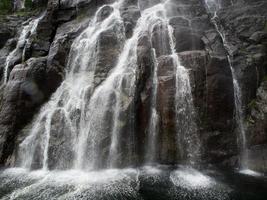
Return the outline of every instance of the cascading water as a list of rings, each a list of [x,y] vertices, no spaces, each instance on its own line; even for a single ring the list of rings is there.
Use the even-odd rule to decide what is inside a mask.
[[[247,160],[248,162],[247,141],[246,134],[245,119],[242,100],[242,94],[235,70],[232,64],[232,54],[226,39],[225,35],[222,30],[218,21],[217,11],[221,8],[220,2],[219,2],[215,0],[206,0],[205,2],[210,12],[215,14],[213,15],[212,21],[215,26],[217,31],[221,37],[224,45],[229,55],[227,56],[231,71],[233,80],[234,91],[235,107],[235,117],[238,130],[240,134],[241,145],[240,166],[241,170],[245,170],[248,169],[248,165]]]
[[[183,67],[180,63],[175,47],[175,40],[173,34],[173,28],[169,24],[169,20],[167,16],[166,4],[169,1],[164,1],[164,2],[153,7],[151,9],[158,10],[161,14],[160,18],[160,22],[163,23],[163,27],[166,27],[170,50],[170,57],[172,58],[176,76],[176,86],[175,84],[176,92],[175,98],[176,118],[177,142],[177,146],[181,158],[190,164],[193,164],[198,161],[200,154],[200,140],[197,133],[197,126],[195,122],[195,114],[188,70]],[[157,99],[158,81],[157,76],[158,68],[158,64],[157,60],[154,61],[153,84],[153,90],[151,108],[151,112],[149,128],[149,150],[147,154],[148,163],[155,161],[157,145],[158,133],[157,135],[158,118],[159,118],[156,107],[157,103]],[[155,52],[153,55],[155,56]]]
[[[15,48],[7,57],[5,62],[4,75],[4,84],[6,84],[8,80],[9,75],[10,71],[9,73],[10,62],[14,60],[15,59],[19,59],[16,57],[21,57],[22,62],[26,61],[25,60],[25,53],[26,45],[28,41],[29,37],[31,37],[35,32],[37,27],[40,20],[44,17],[45,13],[39,17],[26,23],[27,24],[23,26],[20,36],[19,36],[17,44]]]
[[[158,126],[159,116],[157,110],[157,104],[158,84],[158,61],[157,61],[155,49],[153,51],[154,64],[153,75],[153,86],[151,106],[151,111],[149,125],[149,127],[148,146],[151,147],[147,150],[146,155],[146,160],[148,163],[152,163],[156,161],[156,155],[158,132]]]
[[[152,82],[153,86],[151,94],[152,94],[150,106],[150,115],[148,129],[148,134],[147,138],[148,142],[147,144],[149,148],[146,149],[145,162],[147,164],[155,164],[157,161],[157,153],[159,132],[158,127],[159,129],[159,114],[157,108],[158,86],[159,83],[158,78],[158,59],[156,49],[152,47],[152,53],[153,65]],[[142,17],[146,20],[142,23],[146,23],[149,25],[146,31],[149,37],[151,46],[153,46],[152,37],[154,28],[157,26],[161,26],[165,27],[167,26],[166,15],[164,8],[164,4],[157,4],[147,9],[142,12]],[[161,48],[166,48],[166,41],[158,41]]]
[[[170,43],[172,54],[173,61],[176,68],[176,97],[175,95],[176,107],[177,135],[179,148],[181,156],[184,160],[190,164],[195,164],[199,161],[200,155],[200,138],[198,137],[198,133],[196,121],[196,115],[193,100],[190,82],[189,73],[187,69],[180,64],[179,58],[176,52],[174,38],[172,34],[173,31],[171,26],[168,26],[168,30],[170,35]]]
[[[167,1],[163,1],[143,11],[140,18],[137,23],[137,25],[132,38],[127,42],[122,55],[124,66],[126,60],[123,59],[127,58],[132,62],[127,65],[136,65],[137,61],[137,57],[136,53],[137,51],[138,37],[148,33],[151,43],[154,27],[160,24],[162,26],[167,28],[167,37],[169,38],[170,44],[162,44],[162,48],[169,45],[171,49],[171,55],[176,72],[176,97],[177,107],[187,103],[186,109],[180,114],[180,118],[189,117],[181,123],[183,119],[177,118],[177,137],[182,139],[182,141],[178,141],[177,146],[183,145],[186,150],[186,156],[181,156],[188,158],[188,161],[193,161],[199,154],[199,141],[197,135],[197,128],[194,120],[194,109],[188,72],[183,66],[181,66],[175,49],[173,33],[172,27],[169,25],[169,21],[167,17],[167,12],[165,5]],[[145,164],[151,164],[157,162],[156,157],[158,145],[157,146],[158,138],[158,123],[159,115],[157,109],[158,79],[158,60],[155,49],[152,49],[153,65],[154,63],[153,72],[153,76],[152,80],[153,84],[150,114],[148,137],[148,148],[145,157]],[[119,153],[118,150],[118,142],[120,130],[116,128],[119,121],[119,117],[115,117],[115,124],[112,133],[112,142],[110,148],[110,152],[109,159],[113,160],[110,165],[114,167]],[[129,53],[133,48],[135,53]],[[122,64],[120,59],[118,67]],[[181,143],[185,141],[185,145]],[[116,108],[117,112],[120,109]],[[132,82],[133,86],[134,82]]]
[[[14,0],[14,2],[13,7],[14,5],[13,9],[16,10],[20,10],[25,8],[25,0]]]
[[[168,56],[171,57],[172,63],[175,70],[173,73],[175,74],[175,91],[176,129],[176,143],[180,160],[184,161],[189,164],[194,164],[198,162],[200,157],[200,139],[198,136],[198,130],[196,122],[196,115],[193,100],[190,81],[189,75],[189,71],[185,67],[181,65],[177,52],[176,52],[174,32],[173,28],[169,25],[168,8],[172,2],[167,0],[168,1],[163,1],[157,5],[153,8],[159,8],[162,14],[161,19],[162,26],[166,27],[166,31],[168,44],[162,45],[161,48],[170,49]],[[158,88],[154,85],[158,82],[155,72],[157,72],[158,63],[154,61],[156,68],[154,69],[153,80],[154,86],[151,107],[150,125],[149,130],[149,147],[150,147],[148,155],[150,155],[151,160],[155,159],[156,151],[152,148],[156,149],[157,139],[157,133],[153,130],[157,131],[158,121],[159,117],[155,106],[157,99],[156,97]],[[181,14],[179,17],[183,18],[188,21],[191,28],[191,21]],[[162,39],[166,37],[166,35],[162,35]]]
[[[105,131],[97,123],[100,117],[105,114],[103,110],[99,110],[91,106],[96,99],[94,97],[90,98],[92,92],[95,86],[95,80],[94,80],[97,56],[97,45],[101,34],[108,30],[115,30],[119,40],[123,39],[124,35],[121,35],[122,20],[118,11],[120,3],[115,3],[107,8],[112,8],[112,13],[106,18],[101,21],[101,12],[108,6],[102,6],[97,12],[94,18],[87,29],[74,41],[70,52],[68,64],[68,70],[65,80],[47,104],[43,107],[41,112],[36,118],[31,128],[30,134],[20,145],[21,155],[20,153],[21,166],[29,168],[36,164],[38,168],[48,169],[53,164],[53,168],[64,169],[69,169],[73,167],[84,169],[86,167],[90,168],[95,165],[94,161],[95,157],[96,145],[99,145],[96,140],[103,136],[100,131]],[[62,137],[63,143],[59,149],[52,149],[51,144],[51,136],[56,137]],[[49,157],[50,150],[61,157],[58,160],[53,162]],[[103,108],[107,102],[98,102],[98,109]],[[57,129],[56,125],[63,126],[63,132]],[[88,156],[86,149],[91,150]],[[98,131],[98,135],[91,132]],[[56,121],[57,116],[61,122]],[[36,160],[34,159],[40,157]]]
[[[123,41],[126,37],[122,34],[123,22],[119,12],[122,1],[109,5],[105,5],[99,8],[89,26],[74,42],[71,48],[65,80],[48,103],[44,106],[32,125],[29,136],[20,144],[19,157],[22,167],[29,168],[58,169],[67,169],[92,170],[101,168],[127,166],[134,164],[134,150],[135,146],[134,131],[134,96],[136,89],[137,49],[139,38],[147,34],[151,40],[154,27],[160,23],[166,28],[170,48],[176,75],[176,82],[177,138],[177,146],[182,154],[181,158],[185,159],[192,163],[199,154],[199,141],[197,135],[197,129],[194,119],[194,109],[188,72],[180,63],[175,48],[172,28],[169,24],[165,6],[166,2],[160,3],[143,11],[131,38],[127,40],[115,66],[106,79],[99,85],[95,79],[98,54],[97,45],[101,34],[108,30],[115,30],[118,41]],[[158,63],[155,48],[151,52],[154,61],[152,98],[148,140],[149,147],[146,153],[146,163],[156,163],[156,153],[158,137],[157,131],[158,127],[157,98],[158,82],[157,77]],[[113,10],[106,19],[101,19],[101,14],[104,9]],[[127,147],[123,146],[124,141],[128,143]],[[56,160],[52,157],[60,157]],[[60,140],[61,144],[57,145]]]

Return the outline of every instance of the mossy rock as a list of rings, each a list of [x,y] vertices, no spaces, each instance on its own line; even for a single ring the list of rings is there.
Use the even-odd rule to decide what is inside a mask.
[[[1,0],[0,3],[0,15],[4,15],[10,13],[12,10],[12,5],[11,0]]]
[[[33,5],[32,0],[25,0],[25,8],[28,9],[33,7]]]
[[[252,109],[255,108],[256,108],[257,104],[257,103],[256,99],[254,99],[248,104],[248,108]]]
[[[4,15],[12,13],[13,10],[12,5],[12,0],[0,0],[0,15]],[[21,14],[21,13],[25,14],[30,11],[31,11],[33,7],[33,3],[32,0],[25,0],[25,9],[23,9],[21,10],[16,12],[16,14]]]
[[[267,22],[266,20],[264,28],[264,32],[267,32]]]

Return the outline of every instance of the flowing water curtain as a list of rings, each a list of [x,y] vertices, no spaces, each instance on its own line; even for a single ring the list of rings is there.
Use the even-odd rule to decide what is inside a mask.
[[[92,169],[102,167],[120,167],[124,165],[130,165],[133,160],[132,158],[134,143],[134,122],[132,119],[134,115],[134,98],[136,86],[137,54],[137,48],[138,40],[142,33],[147,31],[146,27],[149,23],[141,17],[137,23],[137,26],[131,39],[125,42],[125,46],[119,58],[117,65],[110,75],[95,91],[91,99],[87,110],[90,115],[83,133],[80,138],[79,149],[77,156],[77,167],[82,168],[86,166]],[[100,142],[105,141],[110,144],[105,147]],[[85,161],[84,157],[88,157],[89,159]],[[123,145],[127,142],[127,146]],[[110,135],[106,134],[110,132]]]
[[[70,53],[68,64],[66,78],[47,104],[43,107],[41,111],[36,117],[31,126],[29,136],[20,144],[19,157],[21,161],[21,166],[28,168],[61,169],[68,169],[72,168],[76,157],[76,152],[78,151],[77,144],[79,144],[79,138],[83,133],[85,125],[90,117],[87,111],[91,94],[94,88],[94,76],[97,53],[96,49],[99,41],[100,34],[109,29],[115,29],[123,25],[118,8],[119,3],[115,3],[109,6],[112,7],[112,11],[107,18],[101,19],[101,9],[105,9],[105,5],[99,8],[89,26],[73,43]],[[87,159],[85,156],[83,159]]]
[[[188,69],[181,65],[180,61],[175,48],[175,39],[172,34],[173,34],[172,27],[169,26],[169,30],[171,41],[172,56],[174,64],[176,67],[176,93],[175,97],[176,117],[177,141],[178,142],[179,152],[180,156],[183,161],[189,162],[189,164],[194,164],[199,161],[200,157],[200,139],[198,133],[198,128],[196,122],[196,117],[197,117],[195,109],[192,95],[192,91]]]
[[[137,23],[133,36],[126,44],[122,55],[118,65],[118,70],[125,65],[132,66],[135,71],[133,75],[132,80],[133,80],[130,86],[129,94],[135,94],[136,86],[134,79],[136,79],[137,55],[136,56],[138,44],[140,38],[147,37],[152,47],[152,40],[153,32],[156,27],[168,27],[168,22],[165,11],[164,3],[160,3],[141,12],[141,16]],[[159,146],[158,145],[158,138],[159,136],[157,132],[158,124],[158,115],[156,106],[157,102],[157,98],[158,82],[157,78],[158,62],[155,48],[151,48],[150,52],[153,62],[153,76],[152,97],[150,107],[150,115],[148,131],[148,137],[147,148],[145,148],[145,164],[152,164],[158,162],[156,154],[157,154]],[[114,126],[112,132],[112,140],[110,148],[109,159],[109,166],[116,167],[121,165],[120,161],[124,159],[124,161],[126,160],[123,151],[122,153],[123,148],[122,147],[124,143],[121,138],[130,138],[131,133],[127,132],[123,133],[123,128],[117,125],[121,123],[119,113],[127,114],[132,115],[130,110],[125,113],[125,109],[123,109],[118,106],[120,103],[117,101],[115,109],[115,115]],[[134,149],[129,149],[129,152],[125,152],[129,159],[128,159],[130,163],[126,163],[126,165],[130,165],[135,160],[131,156]],[[161,37],[157,45],[161,47],[166,47],[169,45],[164,39],[164,42]],[[120,97],[121,101],[125,95],[120,93]],[[131,80],[130,77],[126,76],[127,80]],[[131,144],[136,141],[127,141]],[[123,91],[123,88],[120,89]],[[124,105],[123,103],[120,104]]]
[[[170,55],[173,59],[177,74],[176,81],[182,84],[177,87],[178,102],[189,105],[187,110],[182,113],[182,117],[192,116],[192,101],[191,90],[187,71],[181,66],[174,46],[173,31],[169,24],[164,3],[160,3],[143,11],[138,21],[132,37],[126,41],[125,45],[116,65],[104,82],[97,86],[95,90],[95,76],[97,52],[97,44],[101,33],[115,26],[116,22],[122,23],[119,10],[120,3],[111,4],[112,13],[101,22],[101,12],[106,6],[100,8],[89,26],[74,42],[71,49],[68,65],[69,70],[63,83],[33,122],[30,134],[20,146],[22,166],[28,168],[59,169],[68,169],[73,168],[83,170],[90,170],[108,167],[120,167],[132,165],[134,161],[135,134],[134,125],[134,101],[136,90],[137,56],[137,49],[139,38],[148,34],[151,40],[152,32],[155,26],[159,24],[166,28],[170,43],[171,49]],[[156,78],[157,68],[156,54],[152,50],[151,55],[154,59],[154,94],[151,111],[150,132],[149,141],[152,145],[148,151],[152,154],[152,158],[147,158],[147,162],[156,161],[155,157],[157,145],[157,134],[153,133],[157,126],[157,115],[155,107],[156,102],[157,82]],[[178,128],[178,137],[182,137],[190,147],[194,132],[189,127],[193,122]],[[191,148],[187,153],[195,154]],[[183,145],[178,141],[177,147]],[[164,41],[161,46],[167,46]],[[179,129],[187,133],[180,133]]]
[[[192,91],[189,74],[189,70],[182,66],[176,49],[176,44],[173,27],[169,24],[168,13],[168,9],[173,1],[167,1],[163,4],[165,4],[164,8],[165,16],[168,25],[167,27],[171,52],[170,53],[175,70],[175,98],[176,120],[176,138],[177,148],[179,156],[179,160],[187,163],[191,165],[197,164],[200,162],[201,152],[201,141],[199,135],[197,123],[196,124],[197,116],[193,100]],[[170,5],[167,4],[170,3]]]
[[[102,85],[98,87],[91,99],[89,109],[93,111],[91,116],[90,122],[85,130],[91,130],[85,136],[86,140],[90,134],[94,141],[101,140],[100,135],[106,135],[106,131],[99,128],[103,126],[107,117],[111,116],[112,121],[109,127],[110,133],[110,140],[111,138],[109,149],[105,152],[97,146],[100,142],[96,142],[92,145],[92,149],[87,149],[83,150],[84,153],[88,152],[93,159],[90,163],[98,167],[103,153],[107,153],[108,167],[120,167],[124,165],[130,165],[133,160],[132,156],[133,154],[134,141],[132,136],[134,133],[132,117],[134,116],[133,110],[134,102],[134,97],[136,89],[137,52],[138,39],[144,34],[146,34],[152,22],[158,19],[154,17],[155,13],[146,12],[138,21],[132,37],[127,41],[118,61],[118,63],[111,75],[104,81]],[[82,152],[78,154],[82,157],[83,153]],[[129,147],[125,146],[126,141]],[[82,141],[86,141],[83,138]]]
[[[153,77],[152,81],[153,85],[152,92],[152,96],[150,112],[149,126],[148,137],[148,147],[151,147],[146,150],[145,161],[148,164],[152,164],[157,162],[157,153],[158,145],[159,137],[158,139],[159,133],[159,129],[158,131],[159,125],[159,114],[157,108],[158,85],[158,61],[156,57],[156,52],[154,48],[153,50],[153,65],[154,63],[153,70]]]
[[[164,3],[159,3],[143,11],[144,15],[146,15],[146,13],[150,13],[151,17],[150,27],[148,31],[149,38],[151,47],[152,47],[151,51],[152,51],[151,55],[152,59],[152,84],[150,106],[150,115],[148,124],[147,145],[148,148],[145,149],[145,165],[154,165],[159,161],[158,154],[160,152],[160,148],[159,144],[160,140],[160,129],[159,131],[160,125],[159,126],[160,118],[160,114],[158,110],[158,88],[159,82],[158,77],[159,59],[161,56],[170,55],[170,43],[168,29],[169,23],[167,17]]]
[[[176,92],[175,96],[176,118],[176,129],[177,141],[176,145],[178,150],[179,148],[180,159],[192,164],[198,163],[201,155],[200,148],[201,145],[196,122],[196,114],[194,106],[190,82],[189,73],[187,69],[181,65],[179,58],[176,51],[175,44],[175,38],[173,34],[173,28],[169,25],[168,12],[168,4],[171,1],[162,1],[162,2],[150,8],[145,10],[144,13],[154,13],[155,18],[160,22],[161,27],[166,27],[167,36],[169,44],[162,40],[165,38],[163,30],[160,36],[161,41],[157,41],[160,48],[159,55],[167,55],[171,57],[175,69],[174,73],[176,74],[176,86],[175,84]],[[157,161],[155,157],[156,157],[158,145],[158,138],[159,136],[156,131],[158,124],[158,114],[155,106],[157,101],[157,70],[158,72],[157,57],[154,61],[153,88],[152,100],[151,105],[151,112],[149,126],[148,146],[145,159],[147,164],[149,163]],[[170,51],[167,49],[170,48]]]

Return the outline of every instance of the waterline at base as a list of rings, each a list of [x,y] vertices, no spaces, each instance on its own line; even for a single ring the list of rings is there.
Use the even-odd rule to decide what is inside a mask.
[[[74,170],[62,171],[47,171],[43,170],[31,171],[19,168],[14,168],[0,171],[0,199],[25,199],[92,199],[96,200],[100,199],[135,200],[151,199],[155,200],[159,199],[164,200],[180,199],[199,200],[230,199],[235,200],[243,199],[247,200],[264,199],[267,195],[266,188],[256,192],[258,186],[264,187],[263,181],[267,181],[263,176],[258,180],[251,179],[247,176],[243,176],[239,174],[232,175],[232,180],[221,172],[212,169],[201,171],[195,169],[188,166],[178,166],[174,167],[166,166],[158,166],[154,167],[148,166],[138,168],[114,169],[86,172]]]

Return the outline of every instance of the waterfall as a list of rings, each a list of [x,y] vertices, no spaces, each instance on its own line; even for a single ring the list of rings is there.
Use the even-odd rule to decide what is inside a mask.
[[[172,33],[173,31],[171,26],[168,26],[168,29],[170,37],[170,43],[172,55],[173,62],[176,68],[176,92],[175,99],[176,105],[175,103],[176,111],[176,123],[178,144],[180,155],[184,160],[190,164],[195,164],[199,161],[200,155],[200,139],[198,136],[198,131],[196,121],[196,115],[193,100],[191,88],[189,75],[189,71],[185,67],[181,65],[180,61],[175,49],[175,39]]]
[[[154,48],[153,51],[153,64],[154,62],[153,77],[152,81],[153,85],[152,92],[152,97],[150,115],[149,125],[148,142],[148,146],[151,147],[147,150],[146,155],[146,160],[148,163],[152,163],[156,161],[156,156],[157,150],[156,152],[157,147],[158,137],[158,127],[159,117],[157,109],[157,104],[158,84],[158,61],[156,57],[156,53]]]
[[[56,169],[61,170],[72,169],[89,171],[105,168],[117,168],[135,165],[136,158],[135,151],[136,144],[135,121],[135,99],[138,69],[137,54],[139,39],[144,36],[148,36],[152,47],[152,37],[154,28],[158,25],[165,27],[168,40],[167,44],[162,44],[164,48],[168,46],[171,50],[169,55],[173,61],[176,75],[176,94],[175,98],[177,115],[177,149],[185,149],[181,158],[185,159],[192,164],[199,155],[199,149],[200,143],[197,134],[197,126],[195,122],[195,114],[188,70],[181,66],[175,47],[175,41],[172,28],[169,23],[165,6],[166,0],[142,11],[134,29],[132,37],[126,40],[124,25],[120,12],[123,1],[117,1],[112,4],[103,6],[99,8],[88,26],[74,41],[69,54],[65,79],[46,105],[45,104],[31,125],[25,130],[30,130],[28,136],[19,146],[19,158],[20,166],[29,169],[41,168],[45,170]],[[153,84],[150,109],[150,118],[148,124],[148,147],[145,153],[145,164],[157,163],[158,140],[159,114],[157,110],[158,82],[158,56],[155,48],[151,47],[151,55],[153,62],[152,80]],[[123,42],[123,46],[112,69],[106,74],[99,72],[98,65],[99,54],[98,47],[102,35],[108,31],[114,31],[117,41]]]
[[[29,41],[29,38],[35,33],[39,22],[45,15],[45,13],[44,12],[41,16],[28,22],[25,23],[27,24],[23,26],[20,36],[19,36],[17,44],[15,48],[12,52],[10,52],[6,59],[5,63],[4,74],[4,84],[6,84],[7,83],[10,71],[9,66],[10,68],[11,61],[18,58],[19,57],[21,57],[21,61],[23,62],[25,61],[25,57],[26,45]],[[11,64],[14,65],[14,63]]]
[[[190,81],[189,72],[185,67],[181,65],[175,45],[176,41],[175,42],[174,31],[172,27],[169,23],[168,13],[167,6],[168,0],[166,0],[149,9],[159,9],[161,13],[160,19],[164,27],[166,27],[168,40],[169,42],[168,47],[164,46],[160,48],[170,48],[169,56],[171,57],[174,68],[175,78],[175,106],[176,120],[175,118],[176,126],[176,140],[177,149],[181,159],[191,165],[195,164],[199,161],[200,157],[200,139],[198,135],[198,130],[196,122],[196,114],[194,106],[192,94]],[[149,128],[149,153],[146,153],[151,157],[147,156],[148,162],[152,162],[155,160],[157,145],[157,141],[158,133],[157,135],[158,120],[159,116],[158,115],[156,106],[158,85],[157,87],[158,82],[157,77],[158,65],[157,60],[154,63],[153,82],[153,86],[150,121]]]
[[[13,7],[13,9],[17,11],[18,10],[24,9],[25,7],[25,0],[14,0]]]
[[[163,26],[167,28],[167,37],[169,38],[170,56],[172,58],[174,67],[176,69],[175,74],[176,82],[175,89],[176,87],[175,102],[176,116],[177,146],[181,158],[190,164],[195,164],[200,157],[200,140],[198,136],[197,126],[195,121],[196,119],[196,114],[194,108],[192,93],[191,88],[189,75],[189,71],[185,67],[181,65],[178,55],[175,48],[175,39],[173,33],[173,28],[169,24],[169,20],[167,16],[167,11],[165,7],[168,1],[163,1],[163,3],[158,4],[149,9],[145,10],[148,12],[155,11],[161,14],[158,17]],[[158,80],[157,76],[158,68],[158,62],[154,50],[153,51],[154,64],[153,77],[152,81],[153,83],[150,119],[149,123],[148,150],[146,154],[146,163],[152,163],[156,161],[157,146],[158,134],[158,123],[159,117],[156,106],[157,104],[157,100]]]
[[[88,168],[92,168],[95,164],[93,160],[97,157],[91,153],[96,151],[98,137],[102,137],[101,131],[104,131],[100,121],[97,123],[101,115],[105,115],[104,110],[98,110],[92,106],[96,95],[91,98],[91,94],[96,86],[96,82],[95,78],[97,59],[97,47],[101,34],[108,30],[114,30],[119,40],[123,40],[124,36],[121,33],[122,21],[119,10],[120,3],[117,2],[111,5],[105,5],[99,8],[87,29],[82,32],[79,37],[75,39],[71,48],[67,66],[66,78],[47,104],[43,106],[40,112],[36,117],[32,124],[29,135],[20,145],[19,158],[22,167],[29,168],[41,168],[45,169],[54,168],[58,169],[83,168],[88,165]],[[104,20],[101,12],[105,12],[107,10],[112,11]],[[104,103],[98,102],[98,108],[104,107]],[[58,142],[61,139],[61,146],[51,142]],[[86,148],[90,149],[90,154],[85,150]],[[98,131],[98,135],[93,133],[93,131]],[[52,159],[58,156],[57,160]]]
[[[212,20],[213,23],[223,42],[223,44],[229,55],[227,57],[231,71],[233,80],[234,91],[235,109],[235,118],[239,134],[240,134],[241,143],[241,147],[240,164],[241,170],[247,169],[248,168],[247,163],[248,160],[247,143],[246,133],[245,118],[244,110],[243,109],[242,94],[239,81],[238,81],[236,73],[234,67],[232,63],[232,54],[230,50],[229,45],[224,34],[220,25],[218,21],[217,10],[221,7],[219,3],[217,1],[213,0],[205,0],[207,7],[211,13],[214,13]],[[215,6],[215,10],[213,6]]]

